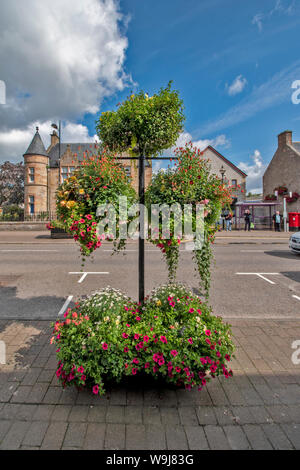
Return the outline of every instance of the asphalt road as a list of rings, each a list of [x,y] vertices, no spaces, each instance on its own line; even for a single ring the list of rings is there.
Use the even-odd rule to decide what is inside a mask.
[[[126,254],[112,255],[110,245],[105,245],[96,252],[94,262],[88,261],[83,270],[89,273],[85,276],[80,272],[81,264],[77,247],[69,242],[64,244],[51,241],[42,245],[0,244],[0,319],[53,319],[77,298],[109,285],[122,290],[137,299],[138,265],[137,243],[129,243]],[[284,318],[300,319],[300,256],[291,254],[285,243],[268,243],[259,244],[245,243],[230,244],[218,244],[214,247],[215,259],[213,266],[211,296],[210,300],[215,313],[226,318]],[[160,251],[147,243],[146,248],[146,289],[147,293],[155,286],[166,282],[167,273]],[[191,253],[182,245],[178,274],[178,280],[187,283],[196,290],[197,285]]]

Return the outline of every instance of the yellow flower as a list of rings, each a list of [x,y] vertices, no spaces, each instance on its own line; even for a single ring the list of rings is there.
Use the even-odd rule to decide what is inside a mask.
[[[156,303],[157,306],[161,306],[161,302],[159,299]]]
[[[84,194],[85,193],[84,189],[80,189],[79,192],[79,194]]]
[[[65,206],[66,205],[66,201],[62,200],[64,201],[61,201],[60,205],[61,203],[61,206]]]

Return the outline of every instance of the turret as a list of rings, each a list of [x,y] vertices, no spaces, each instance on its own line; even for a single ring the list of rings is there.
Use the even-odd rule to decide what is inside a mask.
[[[39,133],[39,128],[37,127],[32,141],[24,155],[25,173],[25,198],[24,205],[25,215],[35,215],[39,213],[48,211],[48,173],[49,157]]]

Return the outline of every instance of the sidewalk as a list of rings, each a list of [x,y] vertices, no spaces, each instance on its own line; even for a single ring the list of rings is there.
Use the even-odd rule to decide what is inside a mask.
[[[51,239],[50,232],[48,231],[0,231],[0,244],[74,244],[73,239]],[[243,231],[235,231],[229,232],[223,231],[216,233],[216,240],[222,240],[230,242],[231,240],[236,241],[240,241],[244,243],[248,241],[261,240],[269,240],[273,242],[282,242],[286,243],[292,232],[287,233],[283,232],[265,231],[253,231],[247,232]],[[131,243],[135,243],[135,240],[127,240]]]
[[[232,324],[237,348],[236,358],[232,362],[234,377],[228,380],[221,378],[216,379],[200,392],[170,389],[148,388],[140,384],[139,388],[118,386],[108,392],[106,396],[99,398],[85,391],[79,392],[74,389],[62,390],[55,376],[56,359],[54,347],[49,344],[51,329],[48,322],[16,322],[0,320],[0,340],[5,341],[7,349],[7,364],[0,367],[0,449],[126,449],[130,450],[149,449],[191,450],[206,449],[300,449],[300,365],[294,365],[291,359],[293,351],[292,342],[300,338],[300,326],[293,321],[276,321],[232,320]]]

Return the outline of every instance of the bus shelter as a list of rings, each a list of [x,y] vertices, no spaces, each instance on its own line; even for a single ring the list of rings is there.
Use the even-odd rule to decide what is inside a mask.
[[[249,210],[251,215],[251,221],[254,225],[254,229],[259,230],[272,230],[273,226],[273,216],[276,211],[278,206],[280,206],[280,202],[253,202],[249,201],[247,202],[237,202],[235,205],[235,227],[237,230],[244,229],[245,222],[244,218],[246,210]]]

